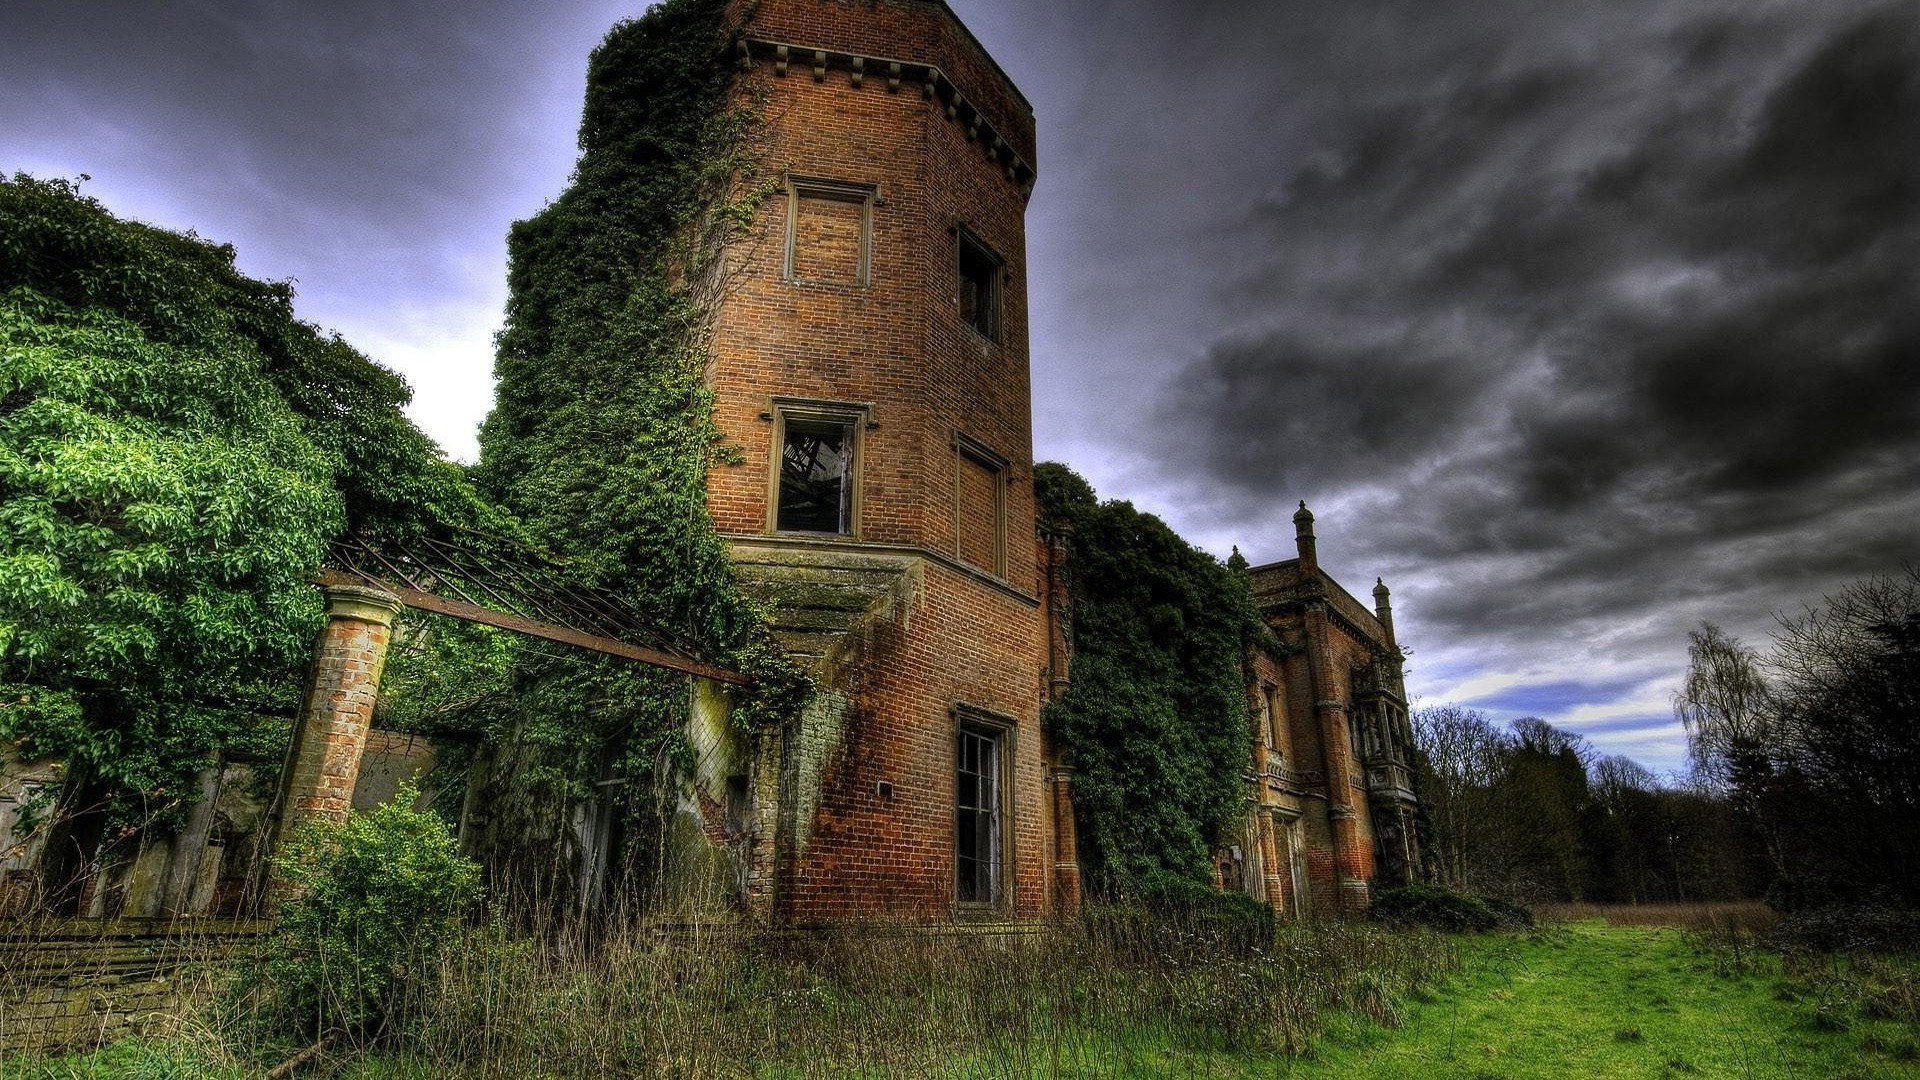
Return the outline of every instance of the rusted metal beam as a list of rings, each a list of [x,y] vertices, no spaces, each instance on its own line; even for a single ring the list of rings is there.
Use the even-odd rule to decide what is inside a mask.
[[[657,649],[632,644],[437,596],[368,575],[328,569],[320,571],[314,581],[321,586],[344,585],[376,585],[397,597],[405,606],[639,662],[733,685],[751,685],[751,680],[743,675]]]

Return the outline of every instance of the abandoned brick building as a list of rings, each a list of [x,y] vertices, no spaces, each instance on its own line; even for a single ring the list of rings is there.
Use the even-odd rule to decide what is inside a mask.
[[[779,640],[809,666],[823,690],[781,747],[759,746],[753,803],[761,812],[744,876],[751,903],[797,921],[863,916],[1033,918],[1073,910],[1079,899],[1069,761],[1061,760],[1039,721],[1043,704],[1071,678],[1060,547],[1034,517],[1024,214],[1037,170],[1032,108],[946,5],[935,0],[758,0],[740,46],[749,89],[767,101],[768,157],[784,188],[764,209],[736,285],[720,304],[711,362],[720,426],[747,462],[712,474],[709,505],[749,586],[772,605]],[[1247,839],[1221,852],[1222,881],[1292,912],[1363,907],[1370,879],[1403,880],[1413,865],[1407,710],[1384,585],[1369,611],[1320,570],[1303,506],[1297,559],[1254,570],[1257,599],[1287,653],[1254,661]]]
[[[1070,766],[1049,742],[1041,709],[1072,677],[1061,539],[1035,520],[1024,212],[1037,175],[1034,112],[1011,81],[941,0],[741,0],[740,93],[764,102],[766,159],[781,186],[734,252],[735,273],[715,312],[709,369],[719,426],[744,463],[716,466],[709,479],[709,508],[748,589],[772,610],[776,637],[818,685],[810,706],[783,729],[749,741],[725,722],[725,694],[698,680],[691,739],[697,754],[673,835],[686,880],[762,919],[808,922],[855,918],[1038,920],[1072,912],[1080,902]],[[1310,513],[1296,515],[1298,558],[1252,569],[1256,602],[1282,647],[1250,658],[1246,829],[1217,852],[1218,881],[1294,914],[1363,908],[1372,880],[1404,881],[1416,863],[1407,708],[1385,585],[1368,609],[1319,568]],[[234,777],[212,770],[196,836],[143,847],[128,907],[142,914],[219,909],[243,859],[200,853],[258,848],[260,806],[241,802]],[[314,778],[329,814],[378,796],[428,757],[422,744],[375,732],[375,751],[361,758],[372,689],[312,750]],[[395,611],[349,591],[336,596],[328,634],[379,638]],[[18,770],[0,789],[0,873],[25,873],[33,852],[9,840],[9,799],[48,776]],[[377,654],[359,669],[379,678]],[[591,851],[592,813],[580,824]]]

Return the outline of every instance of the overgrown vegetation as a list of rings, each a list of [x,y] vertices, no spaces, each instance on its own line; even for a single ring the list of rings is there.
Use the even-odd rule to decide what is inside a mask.
[[[1317,1034],[1353,1015],[1388,1021],[1455,964],[1453,947],[1438,935],[1334,924],[1288,927],[1257,950],[1222,954],[1210,932],[1131,908],[1106,912],[1080,930],[981,937],[964,931],[874,929],[840,935],[787,937],[695,932],[663,942],[638,931],[600,942],[588,958],[561,943],[521,944],[483,926],[450,943],[436,966],[397,988],[384,1041],[341,1039],[312,1073],[337,1077],[743,1077],[1148,1075],[1168,1055],[1271,1061],[1304,1054]],[[164,1075],[223,1076],[234,1067],[280,1060],[296,1043],[251,1041],[259,1028],[249,1013],[210,1013],[198,1056],[206,1070]],[[151,1056],[177,1067],[183,1055],[155,1048]]]
[[[89,856],[130,825],[176,822],[193,772],[226,747],[272,748],[294,706],[321,605],[309,580],[330,540],[346,529],[391,536],[415,534],[429,523],[495,524],[462,476],[399,411],[410,395],[400,378],[293,315],[291,286],[248,279],[235,269],[233,248],[115,218],[70,182],[20,177],[0,181],[0,702],[0,744],[15,740],[29,756],[58,758],[74,773],[65,790],[71,838],[50,848]]]
[[[729,457],[712,418],[712,396],[704,381],[711,309],[727,281],[722,249],[747,224],[766,189],[755,182],[755,109],[732,99],[724,0],[668,0],[613,28],[590,58],[579,162],[568,190],[509,234],[509,300],[496,363],[497,403],[481,430],[480,484],[595,584],[629,598],[682,640],[759,681],[736,702],[735,720],[749,728],[791,714],[805,689],[771,642],[761,616],[737,591],[730,562],[705,508],[707,470]],[[474,710],[473,722],[493,726],[507,753],[494,763],[496,789],[514,793],[494,806],[493,863],[504,879],[555,892],[572,831],[553,808],[587,796],[597,781],[623,779],[626,884],[640,889],[653,860],[657,779],[685,756],[686,679],[618,663],[521,654],[512,675],[511,709]]]
[[[1073,662],[1071,687],[1044,715],[1075,770],[1074,796],[1082,866],[1092,889],[1111,895],[1124,893],[1131,882],[1167,871],[1201,883],[1211,881],[1210,853],[1243,809],[1250,708],[1245,665],[1250,649],[1267,633],[1253,604],[1249,578],[1181,539],[1163,522],[1123,501],[1100,502],[1087,482],[1060,464],[1042,463],[1034,469],[1040,519],[1070,525],[1066,567],[1072,593]]]
[[[1920,1066],[1920,976],[1910,953],[1811,954],[1777,938],[1777,920],[1760,906],[1620,905],[1576,911],[1584,920],[1528,933],[1448,937],[1362,925],[1291,925],[1259,951],[1223,956],[1205,932],[1135,909],[1103,912],[1084,933],[983,939],[963,933],[865,932],[858,936],[780,938],[698,934],[669,941],[619,936],[589,962],[563,949],[515,944],[491,928],[466,931],[443,953],[434,977],[402,989],[393,1014],[399,1037],[376,1048],[345,1039],[307,1071],[319,1080],[449,1080],[529,1076],[1300,1077],[1308,1080],[1395,1076],[1464,1080],[1724,1076],[1770,1080],[1910,1077]],[[138,1042],[70,1058],[0,1058],[3,1078],[237,1080],[284,1056],[291,1044],[255,1042],[245,1015],[213,1012],[170,1043]]]
[[[440,953],[479,897],[479,867],[459,854],[457,841],[439,816],[412,808],[419,796],[412,786],[402,786],[392,801],[369,812],[352,814],[342,827],[314,821],[284,844],[274,860],[287,897],[280,906],[265,961],[247,986],[269,1031],[315,1039],[340,1031],[371,1039],[393,1033],[392,1010],[402,989],[432,977],[440,969]]]

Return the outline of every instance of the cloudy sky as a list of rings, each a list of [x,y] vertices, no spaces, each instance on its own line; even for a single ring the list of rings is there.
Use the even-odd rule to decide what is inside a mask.
[[[955,8],[1022,87],[1039,114],[1041,179],[1029,216],[1037,453],[1073,463],[1107,496],[1130,498],[1222,556],[1236,543],[1257,563],[1292,555],[1290,513],[1301,498],[1315,507],[1323,561],[1358,594],[1382,574],[1393,587],[1415,695],[1512,716],[1539,715],[1665,772],[1684,756],[1669,707],[1689,627],[1710,618],[1762,643],[1773,611],[1790,610],[1859,575],[1896,572],[1920,547],[1920,1],[1888,0],[952,0]],[[299,311],[410,378],[418,422],[465,459],[490,400],[490,340],[504,302],[504,233],[561,189],[571,166],[587,51],[640,0],[541,5],[493,0],[0,0],[0,170],[75,177],[116,212],[237,244],[244,271],[296,283]]]

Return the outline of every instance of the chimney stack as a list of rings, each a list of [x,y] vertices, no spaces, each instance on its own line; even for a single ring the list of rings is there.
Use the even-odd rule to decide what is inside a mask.
[[[1376,605],[1375,610],[1376,616],[1383,625],[1390,641],[1394,639],[1394,632],[1392,611],[1390,603],[1390,591],[1384,583],[1383,579],[1377,578],[1373,593]]]
[[[1316,545],[1313,527],[1314,517],[1302,500],[1293,518],[1296,528],[1296,538],[1299,555],[1299,561],[1303,572],[1311,573],[1318,570]]]

